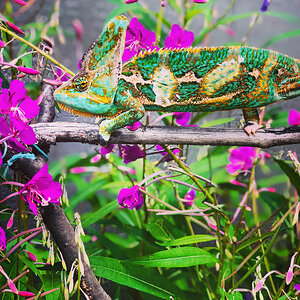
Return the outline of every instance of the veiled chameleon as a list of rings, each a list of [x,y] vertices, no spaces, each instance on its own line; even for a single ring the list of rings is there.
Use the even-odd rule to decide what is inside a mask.
[[[99,116],[105,119],[100,125],[100,139],[102,144],[106,144],[112,132],[119,128],[129,125],[143,117],[146,111],[185,112],[208,112],[242,108],[246,121],[245,130],[249,135],[259,129],[257,108],[277,101],[289,99],[300,95],[300,60],[269,50],[240,46],[206,48],[163,49],[143,52],[122,65],[122,57],[125,41],[125,34],[128,24],[127,17],[119,16],[107,23],[101,35],[90,47],[81,60],[81,72],[59,87],[55,92],[55,97],[61,108],[76,114],[87,116]]]

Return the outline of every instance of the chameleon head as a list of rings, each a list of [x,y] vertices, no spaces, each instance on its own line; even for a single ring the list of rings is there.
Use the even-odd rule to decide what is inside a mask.
[[[113,105],[112,104],[116,91],[117,84],[112,82],[112,78],[107,74],[107,70],[94,70],[96,71],[85,72],[81,72],[63,84],[55,90],[54,95],[55,99],[63,110],[66,110],[74,114],[85,116],[105,116],[110,114]]]
[[[98,39],[93,43],[84,55],[81,61],[80,66],[82,71],[76,75],[57,89],[54,94],[56,100],[62,109],[68,110],[69,112],[85,116],[113,116],[116,112],[116,108],[113,104],[113,100],[116,94],[118,82],[122,67],[122,55],[124,50],[125,40],[125,35],[128,24],[127,18],[123,16],[117,16],[107,23]]]

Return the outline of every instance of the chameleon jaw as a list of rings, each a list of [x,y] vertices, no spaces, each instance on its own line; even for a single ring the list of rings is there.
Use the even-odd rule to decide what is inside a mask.
[[[95,117],[99,116],[99,115],[86,112],[79,111],[68,107],[63,104],[59,102],[57,102],[59,106],[62,110],[66,111],[74,115],[76,115],[84,117]]]

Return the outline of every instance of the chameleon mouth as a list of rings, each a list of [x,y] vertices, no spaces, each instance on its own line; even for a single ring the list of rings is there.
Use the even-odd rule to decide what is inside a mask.
[[[59,106],[62,110],[66,111],[74,115],[77,115],[83,117],[95,117],[99,116],[99,115],[86,112],[79,111],[68,107],[59,102],[57,102]]]

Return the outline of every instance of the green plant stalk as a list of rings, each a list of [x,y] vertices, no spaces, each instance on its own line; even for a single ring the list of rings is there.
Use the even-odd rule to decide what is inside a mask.
[[[225,284],[225,280],[223,279],[222,281],[224,263],[225,257],[227,255],[225,255],[227,240],[229,228],[230,223],[229,219],[226,219],[226,221],[224,231],[224,235],[220,245],[220,267],[218,273],[217,287],[221,287],[221,285],[224,289]]]
[[[1,26],[0,25],[0,30],[1,30],[12,36],[22,42],[26,44],[51,61],[62,69],[69,73],[72,77],[73,76],[75,75],[76,74],[61,64],[56,60],[45,52],[34,45],[30,42],[26,40],[9,30]]]
[[[160,40],[162,27],[163,15],[163,8],[161,5],[158,15],[156,30],[156,45],[157,47]]]
[[[214,24],[210,26],[205,28],[200,35],[194,42],[194,44],[198,44],[199,43],[203,40],[206,35],[218,27],[220,22],[224,19],[230,10],[233,6],[235,4],[236,0],[232,0],[232,1],[222,16],[218,19],[217,20]]]
[[[166,150],[168,154],[177,164],[180,167],[187,173],[188,173],[190,177],[203,193],[211,202],[213,204],[217,207],[217,203],[216,201],[211,195],[202,185],[192,173],[189,168],[186,167],[173,153],[166,145],[162,145],[162,147]],[[222,250],[223,245],[220,233],[220,226],[219,213],[220,212],[216,211],[214,213],[214,217],[217,224],[217,234],[220,247],[221,247],[220,252],[221,253],[223,252],[223,248]],[[228,220],[229,221],[228,217],[224,214],[222,214],[225,219],[226,219],[226,224]],[[220,261],[222,260],[220,256]]]
[[[248,271],[232,288],[231,291],[232,291],[238,287],[241,283],[243,283],[246,278],[252,274],[252,273],[255,269],[261,262],[266,255],[268,254],[272,247],[275,241],[280,230],[280,226],[276,231],[274,236],[271,241],[269,246],[266,250],[265,252],[260,258]]]

